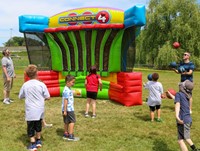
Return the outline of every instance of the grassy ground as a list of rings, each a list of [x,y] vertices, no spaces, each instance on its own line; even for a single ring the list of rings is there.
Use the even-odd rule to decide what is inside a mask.
[[[77,142],[67,142],[62,139],[63,129],[63,123],[61,113],[61,98],[57,97],[51,98],[51,100],[46,102],[46,121],[53,124],[53,128],[43,128],[42,135],[43,147],[38,150],[45,151],[62,151],[66,150],[71,151],[178,151],[179,149],[177,142],[174,109],[174,104],[172,100],[168,99],[163,99],[162,108],[162,116],[163,122],[159,123],[155,122],[151,123],[149,119],[149,108],[145,103],[145,99],[149,92],[143,89],[143,97],[144,103],[140,106],[126,107],[109,100],[97,100],[97,119],[86,118],[83,116],[85,108],[86,100],[78,98],[75,99],[75,111],[77,119],[75,126],[75,136],[79,136],[81,140]],[[17,77],[14,82],[14,86],[10,96],[15,102],[10,105],[6,105],[0,103],[0,146],[0,151],[21,151],[25,150],[28,143],[28,138],[26,134],[26,123],[24,120],[24,100],[18,100],[18,93],[20,88],[23,83],[23,66],[16,69]],[[200,108],[199,101],[200,95],[199,90],[200,76],[200,72],[195,72],[194,76],[195,82],[195,88],[193,92],[193,123],[191,131],[191,135],[194,142],[198,146],[200,146],[200,134],[199,130],[200,120],[199,112]],[[164,89],[173,88],[177,90],[177,86],[180,76],[171,71],[157,71],[153,70],[137,69],[136,71],[143,73],[143,81],[146,82],[148,73],[157,72],[161,75],[159,81],[162,82]],[[2,80],[0,80],[0,90],[2,93]],[[2,101],[3,96],[1,92],[1,99]],[[24,66],[26,65],[27,61],[25,61]],[[16,60],[13,61],[17,64]]]

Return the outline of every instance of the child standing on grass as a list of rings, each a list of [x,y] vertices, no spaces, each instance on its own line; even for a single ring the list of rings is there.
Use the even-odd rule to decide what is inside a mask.
[[[145,88],[149,90],[149,94],[147,102],[148,106],[149,104],[150,112],[150,117],[152,122],[153,122],[155,117],[154,113],[156,109],[157,112],[157,117],[156,121],[159,122],[161,122],[162,121],[160,117],[161,115],[161,97],[164,98],[163,89],[163,87],[161,83],[157,81],[159,78],[159,74],[157,73],[153,73],[152,76],[152,81],[148,81],[145,85],[144,83]]]
[[[25,71],[30,80],[24,83],[21,88],[19,93],[19,97],[20,99],[25,98],[25,118],[27,122],[27,131],[28,135],[30,138],[30,146],[28,146],[28,150],[33,151],[37,151],[37,147],[38,148],[42,147],[41,137],[42,125],[42,120],[44,116],[45,104],[45,99],[50,99],[50,95],[46,86],[44,83],[37,80],[37,66],[33,65],[29,65],[26,69]]]
[[[92,118],[95,118],[96,116],[96,101],[98,90],[99,87],[101,92],[102,88],[102,83],[100,75],[99,76],[96,72],[96,66],[92,66],[90,69],[90,74],[86,77],[85,81],[85,85],[87,93],[87,101],[86,106],[85,117],[89,117],[88,111],[89,112],[90,103],[92,103],[92,111],[93,113]]]
[[[185,145],[184,140],[189,144],[192,150],[196,151],[200,151],[200,149],[197,149],[193,143],[190,137],[190,129],[192,124],[192,120],[190,112],[190,99],[192,96],[192,91],[194,86],[192,82],[188,80],[185,80],[185,81],[179,84],[179,92],[176,93],[175,98],[168,92],[175,100],[175,114],[177,123],[178,141],[181,151],[188,151],[186,144]]]
[[[75,82],[75,77],[70,75],[67,75],[65,78],[66,87],[65,85],[62,96],[62,110],[64,125],[64,132],[63,139],[65,139],[71,141],[76,141],[76,137],[75,139],[73,132],[74,132],[74,125],[76,121],[74,110],[74,100],[73,91],[71,89]]]

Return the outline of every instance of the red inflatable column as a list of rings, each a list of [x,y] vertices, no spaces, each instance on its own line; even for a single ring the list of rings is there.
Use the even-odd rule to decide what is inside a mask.
[[[126,106],[142,105],[142,73],[138,72],[121,72],[117,74],[117,82],[119,83],[115,84],[111,83],[110,85],[109,94],[110,99],[122,104]]]
[[[118,84],[122,85],[123,87],[123,103],[125,106],[142,105],[142,73],[140,72],[119,72],[117,76]]]

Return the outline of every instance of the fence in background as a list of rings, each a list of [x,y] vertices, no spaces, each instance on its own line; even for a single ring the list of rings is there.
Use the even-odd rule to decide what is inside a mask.
[[[17,47],[6,47],[7,48],[11,51],[15,52],[20,51],[26,51],[26,47],[24,46],[19,46]],[[5,47],[0,47],[0,51],[2,51]]]

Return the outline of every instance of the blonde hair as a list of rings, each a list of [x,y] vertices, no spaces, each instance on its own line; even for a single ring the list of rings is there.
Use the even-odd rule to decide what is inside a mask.
[[[36,65],[31,64],[29,65],[28,66],[25,71],[25,72],[30,79],[32,79],[36,77],[37,76],[37,72],[38,70]]]

